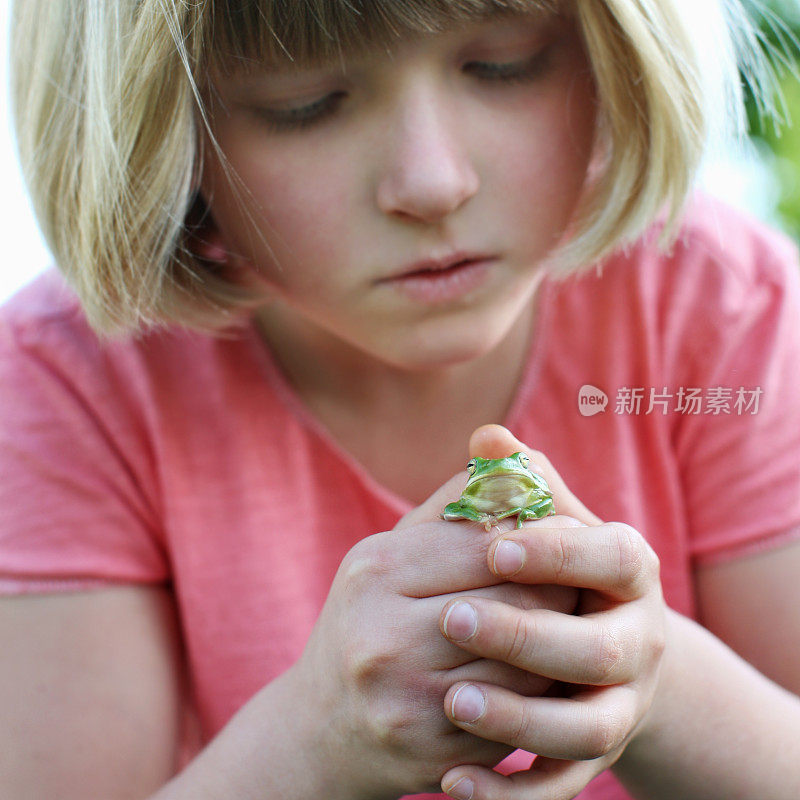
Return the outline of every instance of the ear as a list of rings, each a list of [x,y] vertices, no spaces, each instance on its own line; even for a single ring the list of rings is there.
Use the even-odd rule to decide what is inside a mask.
[[[198,259],[218,265],[228,264],[230,258],[230,254],[220,230],[200,190],[197,190],[186,218],[185,247]]]

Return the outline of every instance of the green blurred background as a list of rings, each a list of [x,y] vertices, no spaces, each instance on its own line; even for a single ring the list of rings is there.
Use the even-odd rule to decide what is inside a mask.
[[[800,243],[800,0],[760,0],[752,5],[756,14],[760,16],[765,45],[778,54],[778,81],[783,102],[777,106],[784,119],[781,125],[761,118],[752,96],[747,100],[752,139],[758,150],[763,167],[769,174],[769,183],[774,193],[774,220]]]

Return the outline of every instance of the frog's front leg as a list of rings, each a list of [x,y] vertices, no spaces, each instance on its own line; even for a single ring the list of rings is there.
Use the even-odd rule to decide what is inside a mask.
[[[532,519],[539,519],[556,513],[553,502],[552,497],[547,497],[535,503],[520,510],[517,519],[517,528],[522,527],[522,522]]]
[[[445,506],[441,515],[443,519],[450,521],[464,519],[474,521],[483,524],[486,530],[489,531],[495,519],[493,515],[476,511],[475,509],[468,505],[464,505],[458,502],[454,502]]]

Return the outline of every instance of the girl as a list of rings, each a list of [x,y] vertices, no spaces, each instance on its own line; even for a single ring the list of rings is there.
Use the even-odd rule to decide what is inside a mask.
[[[32,196],[59,269],[22,291],[2,310],[1,345],[0,620],[0,795],[29,798],[389,798],[441,789],[456,798],[796,798],[800,792],[800,618],[796,575],[800,565],[800,291],[794,250],[780,237],[713,201],[689,194],[700,157],[721,116],[739,108],[734,41],[748,45],[745,17],[734,1],[724,5],[642,0],[305,0],[136,0],[18,0],[14,12],[16,123]],[[515,528],[441,520],[441,509],[462,492],[468,440],[471,454],[493,458],[524,450],[550,483],[558,515]]]

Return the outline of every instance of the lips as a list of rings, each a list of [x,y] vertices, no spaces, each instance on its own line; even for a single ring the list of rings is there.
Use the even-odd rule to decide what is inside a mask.
[[[490,281],[492,269],[497,257],[477,253],[455,252],[442,258],[432,258],[419,261],[401,268],[388,277],[379,280],[378,283],[416,303],[430,306],[469,302],[470,298]]]
[[[445,272],[452,269],[483,261],[490,260],[491,256],[485,254],[457,252],[442,258],[435,258],[425,259],[401,268],[383,280],[392,280],[410,277],[422,276]]]

